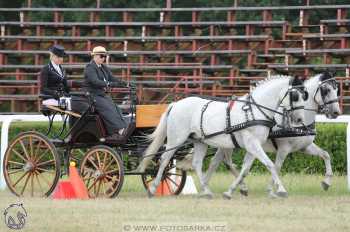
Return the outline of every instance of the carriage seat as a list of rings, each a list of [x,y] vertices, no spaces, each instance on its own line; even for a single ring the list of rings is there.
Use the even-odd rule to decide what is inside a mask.
[[[79,114],[82,112],[76,112],[71,109],[72,108],[71,103],[71,98],[69,97],[62,97],[58,100],[54,99],[53,97],[49,95],[44,95],[42,94],[38,97],[43,100],[42,101],[40,112],[45,116],[49,116],[55,113],[59,112],[63,114],[67,114],[74,117],[78,117],[82,116]]]
[[[40,93],[39,98],[41,101],[40,111],[44,116],[48,116],[52,115],[53,111],[52,109],[48,108],[48,106],[58,106],[58,101],[51,96],[49,95],[41,94]]]

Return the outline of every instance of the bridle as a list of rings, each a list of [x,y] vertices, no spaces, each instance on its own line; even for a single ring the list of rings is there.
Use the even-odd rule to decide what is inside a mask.
[[[280,108],[284,109],[282,113],[278,112],[277,114],[282,115],[282,124],[280,125],[277,124],[277,127],[284,128],[289,128],[289,120],[287,120],[291,117],[290,115],[293,111],[298,110],[304,110],[304,105],[299,106],[295,106],[294,103],[295,102],[299,101],[299,94],[303,95],[302,96],[302,98],[305,102],[308,99],[309,95],[307,91],[305,89],[304,85],[294,85],[294,86],[290,84],[288,88],[288,90],[281,99],[279,103],[279,108]],[[282,103],[287,96],[289,100],[289,108],[284,107],[286,106],[282,106]]]
[[[340,91],[340,87],[339,82],[337,82],[335,78],[331,78],[323,81],[320,81],[317,89],[313,97],[314,101],[319,107],[320,112],[324,112],[326,108],[327,105],[335,103],[339,101]],[[325,86],[327,83],[331,85],[334,88],[332,89],[337,89],[337,97],[334,99],[333,99],[326,101],[326,96],[328,95],[329,91],[329,89]],[[323,102],[323,104],[322,104],[316,100],[316,96],[319,91]]]
[[[308,99],[309,95],[307,91],[305,89],[304,85],[300,85],[294,86],[290,85],[287,92],[285,94],[281,100],[279,105],[281,106],[282,103],[286,97],[289,97],[289,102],[290,108],[285,110],[288,112],[296,110],[304,109],[304,106],[294,106],[294,102],[300,101],[299,100],[299,93],[301,94],[304,101],[305,101]],[[283,108],[285,108],[284,106]]]
[[[330,104],[335,103],[339,101],[340,91],[340,86],[339,82],[337,82],[335,78],[331,78],[323,81],[320,81],[316,90],[313,96],[314,103],[315,102],[318,106],[318,108],[316,109],[304,109],[307,111],[311,111],[323,113],[326,113],[328,110],[326,106]],[[330,83],[330,85],[334,88],[332,89],[337,89],[337,98],[326,101],[325,99],[329,92],[325,85],[326,83]],[[321,98],[323,102],[322,104],[316,100],[316,97],[318,92],[320,92]]]

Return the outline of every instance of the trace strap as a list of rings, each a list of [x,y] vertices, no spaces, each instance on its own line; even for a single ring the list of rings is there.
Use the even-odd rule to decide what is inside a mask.
[[[234,101],[230,100],[228,103],[228,105],[226,109],[226,128],[231,128],[231,121],[230,112],[234,104]],[[234,134],[235,133],[230,133],[231,138],[232,142],[236,148],[240,148],[240,147]]]

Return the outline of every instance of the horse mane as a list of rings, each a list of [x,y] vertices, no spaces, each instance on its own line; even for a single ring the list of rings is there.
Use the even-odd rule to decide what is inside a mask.
[[[288,79],[292,78],[292,76],[284,75],[273,75],[257,82],[255,87],[254,89],[261,86],[266,84],[270,82],[271,81],[275,80]]]
[[[321,73],[314,75],[306,79],[305,80],[305,84],[314,80],[314,81],[318,81],[317,82],[321,80],[322,76],[322,73]]]
[[[316,81],[320,81],[322,82],[329,79],[334,78],[333,74],[329,72],[325,71],[326,72],[319,73],[305,80],[305,84],[311,81],[315,78],[318,77],[318,78],[314,80]]]

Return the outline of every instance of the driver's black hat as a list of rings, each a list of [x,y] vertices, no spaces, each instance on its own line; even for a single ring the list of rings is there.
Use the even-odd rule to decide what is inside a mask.
[[[51,52],[55,55],[59,57],[63,57],[67,55],[64,50],[64,47],[59,45],[55,45],[53,46],[48,50]]]

